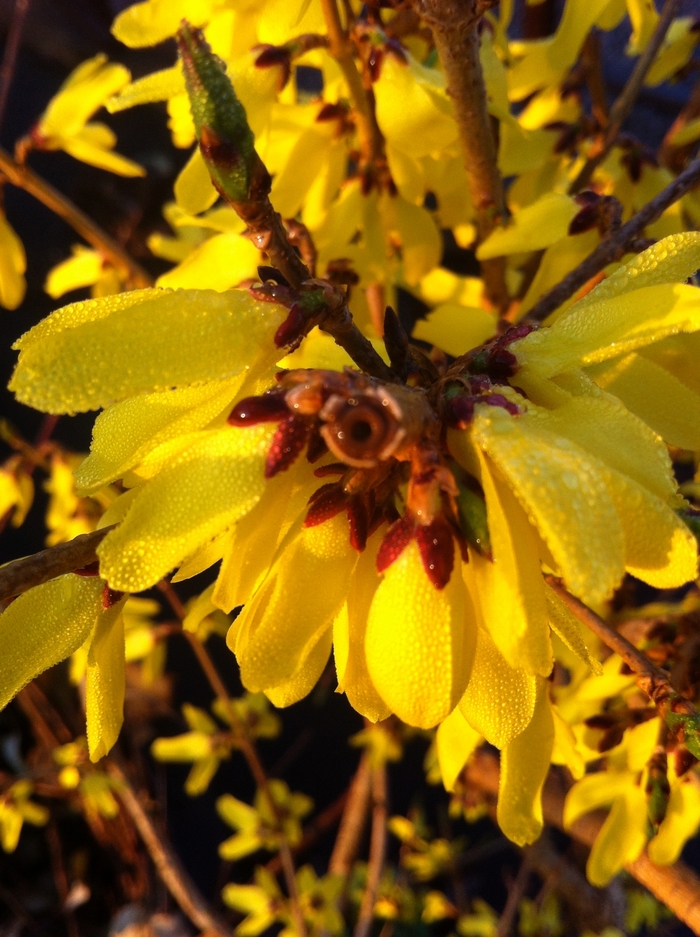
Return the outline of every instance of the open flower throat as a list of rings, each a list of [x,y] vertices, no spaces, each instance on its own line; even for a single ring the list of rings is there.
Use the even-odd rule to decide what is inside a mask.
[[[313,528],[345,510],[349,524],[351,545],[359,552],[364,551],[369,536],[384,522],[390,523],[377,552],[377,571],[384,572],[415,539],[428,577],[439,590],[445,587],[453,570],[455,540],[464,561],[468,561],[467,544],[478,542],[467,512],[460,510],[460,493],[466,491],[471,499],[483,497],[479,481],[456,465],[446,443],[446,428],[466,429],[472,420],[477,403],[500,407],[515,416],[521,412],[519,405],[503,392],[517,369],[517,360],[507,346],[532,331],[532,326],[520,326],[463,356],[430,386],[420,387],[384,383],[348,368],[343,372],[308,368],[278,373],[278,385],[262,395],[239,400],[229,417],[229,424],[241,427],[270,422],[278,424],[265,460],[265,477],[269,479],[290,467],[306,447],[308,462],[313,463],[330,451],[338,460],[314,470],[318,479],[339,475],[339,480],[325,483],[312,493],[304,525]]]

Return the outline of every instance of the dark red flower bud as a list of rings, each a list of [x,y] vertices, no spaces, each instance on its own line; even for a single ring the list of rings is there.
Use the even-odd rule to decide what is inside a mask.
[[[353,548],[361,553],[365,548],[368,535],[370,516],[370,506],[368,502],[368,496],[364,495],[357,495],[350,498],[346,506],[347,515],[350,529],[350,542]]]
[[[699,761],[684,745],[679,745],[674,752],[675,772],[679,778],[683,775]]]
[[[277,391],[258,396],[247,397],[237,403],[228,418],[228,424],[235,426],[249,426],[264,422],[277,422],[289,416],[289,411],[285,403],[285,394]]]
[[[381,49],[375,47],[371,50],[367,61],[369,74],[371,82],[374,83],[379,79],[381,72],[381,67],[383,59],[383,53]]]
[[[492,349],[489,355],[488,368],[488,373],[492,380],[497,381],[506,381],[515,374],[518,364],[516,357],[505,348],[497,344]]]
[[[405,514],[391,526],[385,535],[378,549],[376,564],[378,572],[383,572],[397,559],[408,545],[416,536],[416,523],[413,517]]]
[[[335,463],[331,463],[320,467],[314,470],[314,476],[318,478],[326,477],[330,475],[343,474],[349,469],[344,463],[337,462]]]
[[[446,411],[447,422],[450,426],[462,429],[466,429],[473,419],[475,398],[465,394],[451,399],[447,402]]]
[[[311,527],[321,524],[340,513],[346,506],[348,498],[341,485],[337,483],[330,483],[319,488],[310,498],[310,506],[304,522],[304,527]]]
[[[519,409],[516,404],[510,401],[504,396],[500,394],[490,394],[480,399],[480,402],[486,403],[492,406],[500,407],[504,409],[512,415],[519,415],[521,411]]]
[[[570,223],[568,230],[568,235],[576,235],[587,231],[597,226],[600,216],[599,205],[594,203],[586,205],[576,214]]]
[[[102,606],[105,611],[119,602],[123,597],[125,593],[121,591],[111,589],[106,583],[102,595]]]
[[[443,589],[449,581],[454,565],[454,547],[452,531],[445,519],[438,516],[430,525],[417,527],[416,538],[425,570],[428,577],[437,589]]]
[[[307,321],[303,314],[301,306],[295,302],[291,307],[288,315],[284,322],[280,325],[275,334],[274,340],[277,347],[282,347],[286,345],[290,345],[302,337],[306,327]]]
[[[265,478],[269,479],[290,467],[303,449],[308,439],[310,428],[310,422],[303,417],[292,415],[281,422],[273,438],[271,446],[266,459],[265,470]]]

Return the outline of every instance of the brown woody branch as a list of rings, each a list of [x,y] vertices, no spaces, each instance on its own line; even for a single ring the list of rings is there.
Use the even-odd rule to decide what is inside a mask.
[[[626,866],[627,871],[665,905],[696,934],[700,936],[700,877],[680,861],[670,866],[656,866],[644,852],[640,857]],[[483,750],[478,750],[465,768],[465,780],[493,800],[498,798],[500,773],[497,757]],[[544,785],[542,800],[544,820],[549,825],[564,831],[563,814],[566,789],[558,772],[551,771]],[[565,830],[578,841],[588,847],[592,846],[605,820],[605,813],[598,811],[584,815]]]
[[[415,7],[431,28],[434,41],[445,75],[448,92],[452,100],[467,177],[467,183],[475,211],[478,242],[482,242],[505,217],[506,211],[502,180],[498,169],[496,146],[487,107],[486,89],[479,56],[480,44],[478,26],[481,16],[493,4],[481,0],[414,0]],[[508,304],[504,258],[496,258],[480,263],[487,294],[497,308],[504,310]]]
[[[660,18],[647,46],[638,59],[632,73],[619,96],[611,108],[605,135],[601,145],[593,155],[589,157],[569,189],[570,194],[574,194],[585,188],[598,165],[602,162],[616,141],[623,123],[629,115],[640,92],[647,74],[661,46],[670,26],[680,7],[680,0],[666,0]]]
[[[132,288],[142,288],[152,286],[152,280],[148,273],[113,239],[88,216],[62,194],[27,166],[18,164],[6,151],[0,149],[0,174],[14,186],[22,189],[34,197],[66,222],[86,241],[125,276],[128,285]]]
[[[11,562],[0,568],[0,602],[25,592],[29,589],[62,575],[91,564],[97,560],[96,548],[113,527],[106,527],[91,533],[81,535],[68,542],[47,549],[35,554]]]
[[[631,249],[646,227],[658,219],[664,211],[700,182],[700,159],[696,159],[679,176],[638,212],[612,236],[602,241],[594,251],[536,303],[525,318],[531,321],[543,321],[562,304],[609,264],[620,259]]]
[[[332,875],[348,876],[357,853],[364,828],[370,801],[371,773],[368,755],[364,751],[351,785],[333,851],[329,863],[328,872]]]
[[[383,763],[371,768],[371,786],[373,806],[369,861],[365,888],[353,937],[368,937],[372,925],[375,904],[385,860],[386,852],[388,808],[387,799],[387,776],[386,765]]]

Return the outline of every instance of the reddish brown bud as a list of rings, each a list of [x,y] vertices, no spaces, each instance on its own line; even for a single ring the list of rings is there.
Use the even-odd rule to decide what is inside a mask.
[[[461,429],[467,428],[473,419],[475,398],[466,394],[453,398],[446,403],[446,419],[449,425]]]
[[[102,595],[102,606],[105,611],[119,602],[123,597],[125,593],[120,591],[111,589],[106,583]]]
[[[340,513],[345,508],[348,499],[341,485],[337,483],[330,483],[319,488],[310,498],[310,506],[304,522],[304,527],[311,527],[321,524]]]
[[[512,415],[519,415],[521,412],[517,405],[510,401],[504,396],[500,394],[491,394],[479,399],[481,400],[479,401],[493,406],[497,406],[502,408]]]
[[[273,438],[271,446],[266,459],[265,470],[265,478],[269,479],[290,467],[303,449],[308,439],[310,426],[308,421],[302,417],[292,415],[281,422]]]
[[[370,517],[370,513],[368,501],[368,497],[364,495],[356,495],[349,500],[346,507],[350,530],[350,542],[353,548],[360,552],[364,551],[367,541]]]
[[[416,536],[416,523],[412,516],[404,515],[391,526],[385,535],[379,547],[376,562],[377,569],[380,573],[387,569],[401,554],[408,545]]]
[[[699,761],[685,746],[678,746],[674,753],[674,760],[675,772],[679,778],[683,775]]]
[[[307,321],[303,314],[301,307],[298,303],[294,303],[289,310],[289,314],[285,320],[279,327],[276,332],[274,338],[275,346],[280,347],[292,344],[302,337],[306,327]]]
[[[318,478],[326,477],[330,475],[343,474],[347,471],[348,467],[342,463],[338,462],[336,463],[330,463],[324,466],[322,466],[314,470],[314,476]]]
[[[312,464],[328,452],[328,447],[317,426],[313,426],[311,432],[307,450],[307,461]]]
[[[235,426],[249,426],[264,422],[277,422],[289,416],[289,411],[285,403],[284,394],[278,391],[265,394],[261,396],[244,398],[233,409],[228,418],[228,424]]]
[[[454,566],[454,548],[452,532],[445,518],[438,517],[430,525],[417,527],[416,537],[425,571],[434,586],[438,589],[444,588],[449,581]]]

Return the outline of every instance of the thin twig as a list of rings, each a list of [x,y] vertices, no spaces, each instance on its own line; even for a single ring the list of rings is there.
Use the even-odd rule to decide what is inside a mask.
[[[0,602],[23,593],[29,589],[62,575],[92,564],[97,560],[96,548],[113,527],[106,527],[90,533],[81,535],[66,543],[60,544],[26,557],[11,562],[0,568]]]
[[[320,0],[329,40],[329,51],[336,60],[348,85],[354,109],[354,113],[360,144],[362,163],[372,163],[382,156],[384,143],[372,106],[355,63],[352,44],[342,25],[336,0]]]
[[[208,905],[196,886],[182,866],[178,857],[161,832],[158,831],[143,807],[121,768],[114,761],[110,760],[106,763],[108,772],[118,783],[117,794],[136,827],[160,877],[181,909],[194,924],[201,929],[218,937],[231,937],[232,931]]]
[[[593,115],[602,129],[606,127],[609,121],[607,97],[601,58],[601,43],[600,36],[596,29],[591,29],[585,41],[581,53],[581,60],[583,67],[583,72],[591,99],[591,107]]]
[[[144,288],[152,285],[152,280],[148,273],[113,239],[88,216],[61,193],[27,166],[18,164],[6,151],[0,149],[0,173],[13,185],[27,192],[64,220],[83,238],[107,259],[113,266],[124,274],[130,288]]]
[[[502,179],[498,169],[496,147],[488,113],[485,84],[480,61],[480,40],[478,28],[480,17],[491,4],[480,0],[469,0],[459,3],[454,0],[414,0],[416,8],[431,28],[435,44],[444,71],[448,93],[453,101],[454,113],[464,160],[468,186],[474,208],[478,242],[482,242],[506,216]],[[508,294],[505,279],[505,260],[501,257],[481,262],[481,268],[487,294],[497,308],[504,310],[508,304]]]
[[[509,937],[513,932],[517,914],[521,901],[524,896],[531,874],[531,868],[527,854],[525,854],[519,868],[515,878],[508,889],[507,900],[496,927],[496,937]]]
[[[624,636],[612,628],[599,616],[571,594],[555,578],[547,577],[548,584],[575,616],[594,633],[629,666],[636,676],[638,685],[656,705],[663,705],[670,699],[674,699],[674,711],[690,715],[696,711],[689,701],[681,699],[676,700],[678,693],[672,685],[668,674],[654,664]]]
[[[15,0],[14,7],[6,42],[2,63],[0,67],[0,127],[3,122],[11,84],[13,79],[25,20],[31,0]]]
[[[372,768],[371,783],[373,804],[369,862],[367,872],[367,879],[356,926],[354,932],[354,937],[368,937],[373,919],[374,910],[386,854],[388,808],[387,803],[387,773],[385,763]]]
[[[697,141],[678,146],[673,143],[674,136],[689,123],[700,115],[700,78],[695,84],[684,106],[665,135],[657,155],[660,164],[674,172],[680,172],[696,146]]]
[[[290,901],[291,910],[299,937],[306,937],[306,928],[302,913],[296,884],[294,863],[289,845],[283,833],[282,820],[279,810],[271,794],[268,777],[256,750],[236,710],[230,695],[206,649],[195,633],[184,631],[183,633],[189,642],[206,677],[214,693],[225,704],[230,722],[236,736],[237,746],[243,754],[258,787],[267,798],[270,808],[277,819],[280,838],[279,853],[283,873]],[[163,580],[157,586],[169,602],[174,614],[183,621],[187,611],[169,581]]]
[[[295,857],[303,854],[340,820],[347,802],[348,794],[344,792],[304,828],[301,841],[290,850]],[[276,855],[264,867],[273,874],[277,874],[282,868],[282,863],[279,855]]]
[[[328,874],[348,876],[357,853],[369,809],[371,788],[371,772],[368,755],[365,751],[360,760],[357,770],[351,783],[347,800],[328,868]]]
[[[644,852],[640,857],[626,866],[627,871],[695,933],[700,936],[700,877],[681,861],[669,866],[655,866]],[[481,748],[471,758],[465,771],[466,781],[487,796],[493,802],[498,798],[500,771],[497,757]],[[549,825],[564,831],[563,819],[564,803],[567,790],[558,772],[551,770],[543,789],[542,801],[544,820]],[[587,847],[592,846],[605,820],[605,812],[595,811],[579,818],[565,831]]]
[[[700,182],[700,159],[696,159],[679,176],[638,212],[612,236],[602,241],[594,251],[536,303],[525,318],[531,321],[543,321],[562,304],[609,264],[621,258],[640,236],[645,227],[654,222],[669,207]]]
[[[602,146],[593,155],[588,158],[569,189],[570,194],[575,194],[586,187],[596,168],[604,159],[616,141],[623,123],[629,115],[636,101],[648,72],[680,7],[680,0],[666,0],[656,27],[645,49],[638,59],[626,84],[610,110],[609,120]]]

